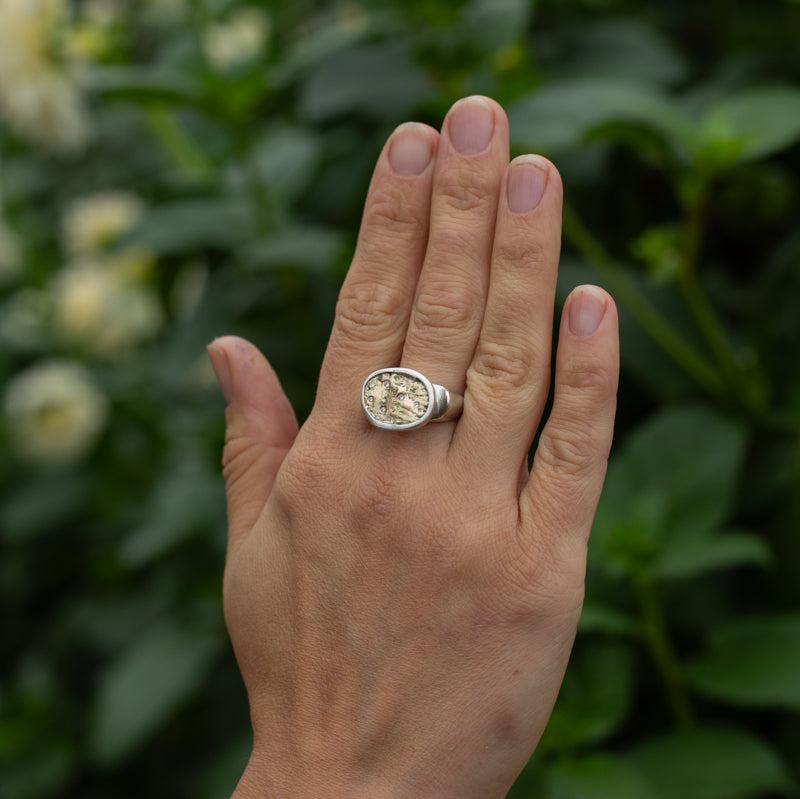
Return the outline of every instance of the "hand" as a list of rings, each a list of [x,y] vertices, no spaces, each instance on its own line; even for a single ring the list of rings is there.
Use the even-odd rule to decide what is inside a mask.
[[[617,314],[612,299],[598,287],[579,287],[567,299],[560,326],[552,410],[542,431],[530,473],[526,459],[548,396],[555,282],[559,255],[562,188],[556,167],[537,155],[509,160],[508,125],[503,109],[487,98],[466,98],[451,108],[440,134],[423,124],[403,124],[392,134],[379,158],[367,197],[357,249],[341,293],[313,411],[301,431],[276,376],[255,347],[228,336],[211,343],[210,354],[228,403],[224,466],[229,512],[229,542],[224,584],[226,621],[249,697],[254,735],[253,754],[235,795],[242,797],[492,798],[504,796],[536,746],[559,690],[582,605],[587,540],[605,471],[612,436],[618,368]],[[413,368],[465,396],[462,419],[401,433],[375,429],[364,418],[359,398],[362,379],[374,369],[399,365]]]

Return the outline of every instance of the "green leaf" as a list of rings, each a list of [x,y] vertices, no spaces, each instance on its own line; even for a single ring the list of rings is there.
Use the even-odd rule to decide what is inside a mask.
[[[654,564],[653,570],[655,575],[664,579],[676,579],[693,577],[709,572],[722,570],[733,567],[748,565],[764,566],[770,562],[771,556],[770,550],[765,541],[755,535],[747,533],[705,534],[696,535],[691,531],[687,534],[673,536],[669,547],[660,552]]]
[[[560,761],[550,768],[547,778],[547,799],[655,799],[656,795],[647,781],[637,769],[617,756],[605,754],[594,754],[581,759]]]
[[[790,779],[784,765],[768,745],[748,732],[737,728],[703,727],[654,739],[638,747],[632,755],[632,761],[648,779],[658,799],[745,799],[749,797],[761,797],[770,792],[785,793],[790,786]]]
[[[209,524],[217,520],[222,523],[219,512],[224,500],[221,484],[215,473],[210,473],[204,464],[191,461],[176,465],[172,463],[162,477],[150,499],[146,522],[127,537],[123,543],[120,552],[122,559],[131,566],[140,567],[192,535],[208,529]]]
[[[730,163],[763,158],[794,144],[800,140],[800,89],[786,86],[772,86],[745,90],[722,99],[710,108],[703,119],[698,147],[701,158],[714,158],[714,152],[720,150],[729,154],[726,160]]]
[[[128,646],[103,676],[96,698],[89,748],[96,761],[107,766],[124,759],[173,715],[181,704],[196,692],[203,680],[218,648],[217,640],[207,635],[199,635],[173,623],[164,623],[147,631]]]
[[[551,83],[513,104],[509,110],[513,146],[520,149],[540,149],[548,151],[557,151],[574,148],[587,139],[593,131],[615,122],[630,122],[642,125],[656,132],[672,145],[684,148],[693,140],[690,120],[675,102],[670,101],[656,86],[626,80],[600,77],[567,80]]]
[[[191,252],[207,247],[229,247],[242,242],[251,234],[252,222],[249,206],[243,201],[222,197],[207,197],[182,200],[162,204],[149,210],[135,230],[125,239],[124,244],[141,245],[161,255]]]
[[[8,542],[20,543],[69,522],[80,512],[85,509],[93,487],[90,475],[78,472],[68,473],[59,471],[30,479],[20,486],[14,494],[5,499],[0,512],[0,538]]]
[[[528,0],[470,0],[463,9],[460,22],[464,38],[470,43],[491,54],[515,41],[525,34],[532,14],[532,3]]]
[[[296,127],[284,126],[270,129],[259,140],[252,155],[252,166],[257,169],[264,181],[268,184],[273,195],[283,198],[293,198],[302,190],[313,175],[316,162],[320,154],[320,140],[312,132]]]
[[[320,271],[332,264],[342,248],[343,238],[339,231],[323,227],[298,225],[280,230],[267,238],[261,240],[248,247],[246,253],[249,266],[254,269],[270,270],[291,266],[296,266],[312,271]]]
[[[577,648],[571,660],[555,707],[541,743],[542,751],[551,750],[560,751],[573,749],[581,745],[594,744],[607,738],[615,732],[627,715],[631,699],[633,679],[632,653],[628,646],[617,642],[593,641]]]
[[[629,614],[612,607],[591,601],[587,601],[584,605],[579,624],[579,633],[599,633],[613,635],[632,636],[637,634],[639,629],[637,621]]]
[[[707,652],[690,667],[689,674],[693,686],[705,695],[731,704],[752,707],[769,707],[790,708],[800,713],[800,613],[782,616],[759,616],[730,622],[712,634]]]
[[[716,530],[729,514],[744,449],[744,432],[738,425],[708,410],[696,406],[664,411],[634,432],[611,462],[602,499],[598,508],[591,543],[594,565],[613,571],[635,572],[644,569],[649,570],[674,539],[705,535]]]
[[[671,41],[655,27],[641,19],[626,17],[607,19],[601,18],[594,24],[585,23],[565,31],[564,56],[559,60],[558,73],[560,77],[597,76],[629,79],[632,74],[640,81],[662,85],[675,83],[683,78],[687,70],[685,61]]]
[[[193,80],[173,71],[132,66],[95,66],[87,74],[89,88],[102,95],[104,99],[121,100],[137,102],[162,102],[175,104],[198,105],[203,101],[200,86]]]
[[[308,119],[316,121],[349,113],[360,112],[379,117],[398,118],[407,110],[431,96],[431,83],[415,63],[408,47],[401,43],[380,43],[357,47],[328,59],[314,72],[304,87],[301,99],[301,111]]]

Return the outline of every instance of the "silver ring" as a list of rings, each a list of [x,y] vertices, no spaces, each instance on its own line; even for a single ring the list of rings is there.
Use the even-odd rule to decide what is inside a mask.
[[[440,385],[435,384],[418,371],[406,368],[393,367],[375,370],[367,376],[362,385],[361,400],[363,410],[369,422],[379,428],[391,430],[409,430],[419,428],[431,422],[449,421],[460,416],[463,406],[463,396]]]

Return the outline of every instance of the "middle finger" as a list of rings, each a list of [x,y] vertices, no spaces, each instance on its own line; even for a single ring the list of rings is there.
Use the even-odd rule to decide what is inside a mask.
[[[509,157],[507,117],[498,103],[483,97],[467,97],[455,104],[445,120],[434,169],[429,238],[425,257],[417,288],[401,362],[402,366],[419,370],[433,381],[460,393],[464,391],[466,370],[472,358],[480,330],[487,289],[499,190]]]

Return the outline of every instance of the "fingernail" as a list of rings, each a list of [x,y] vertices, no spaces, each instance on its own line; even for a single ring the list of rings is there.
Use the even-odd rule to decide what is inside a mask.
[[[208,345],[207,350],[211,363],[224,398],[226,402],[230,402],[232,395],[232,378],[229,359],[225,350],[220,347],[216,346],[215,341]]]
[[[429,132],[423,127],[414,123],[406,123],[398,128],[393,135],[389,148],[388,157],[392,169],[399,174],[409,176],[418,175],[425,171],[433,156],[433,139]]]
[[[510,164],[507,182],[507,199],[510,210],[515,213],[523,213],[531,211],[537,207],[541,200],[547,184],[547,165],[545,161],[537,156],[530,155],[517,158]]]
[[[573,292],[569,305],[569,327],[572,334],[581,337],[588,337],[596,331],[604,317],[607,305],[607,299],[605,293],[596,286],[587,285],[576,288]]]
[[[450,140],[457,151],[465,155],[478,153],[482,151],[488,146],[494,131],[494,111],[487,101],[480,97],[468,97],[457,102],[451,110],[448,121],[448,129]]]

